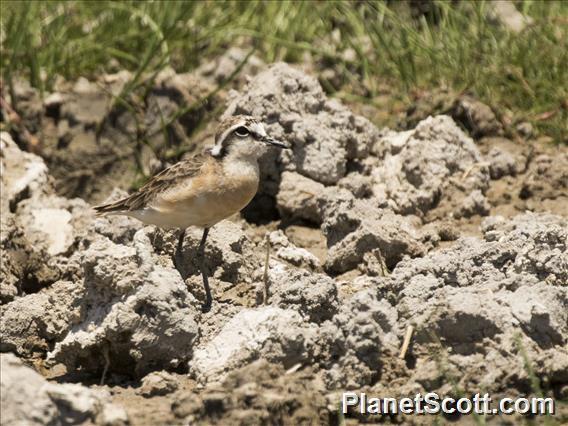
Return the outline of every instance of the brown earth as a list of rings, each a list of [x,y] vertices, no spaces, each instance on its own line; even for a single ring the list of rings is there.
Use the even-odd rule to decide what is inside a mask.
[[[495,397],[545,393],[558,399],[556,421],[567,420],[568,376],[568,260],[566,243],[568,202],[568,151],[534,135],[513,142],[490,108],[467,96],[413,106],[401,120],[401,131],[382,130],[325,95],[315,79],[282,63],[267,69],[259,64],[247,73],[261,72],[238,94],[220,93],[205,105],[177,117],[162,131],[159,116],[170,117],[214,88],[215,77],[205,71],[188,76],[164,71],[142,100],[130,94],[136,113],[114,107],[109,93],[118,93],[130,76],[124,72],[95,81],[64,82],[43,102],[32,88],[21,86],[12,101],[24,119],[2,138],[2,352],[11,352],[40,370],[50,383],[78,382],[102,397],[101,401],[123,407],[131,424],[354,424],[380,420],[351,413],[344,419],[338,412],[340,390],[358,389],[374,395],[399,396],[431,391],[452,395],[487,390]],[[292,143],[294,155],[263,159],[263,185],[247,212],[215,227],[207,247],[217,303],[209,314],[199,313],[202,290],[194,259],[200,234],[197,230],[188,232],[183,248],[190,275],[184,283],[171,262],[177,235],[122,218],[94,219],[89,205],[107,198],[115,189],[132,190],[145,177],[209,144],[217,116],[228,102],[224,115],[249,112],[266,120],[269,133]],[[78,424],[124,424],[124,420],[105,421],[98,407],[77,418],[77,408],[69,409]],[[29,155],[21,125],[40,139],[39,157]],[[404,334],[411,324],[416,331],[405,359],[397,359]],[[379,421],[414,424],[430,423],[431,418],[400,416]],[[62,416],[64,403],[51,395],[54,417]],[[526,352],[540,388],[536,390],[522,351]],[[270,246],[269,278],[264,279],[267,240]],[[473,423],[469,417],[442,420]],[[27,164],[15,177],[16,164]],[[449,115],[429,118],[434,111]],[[268,285],[269,301],[262,295]],[[97,385],[104,373],[105,385]]]

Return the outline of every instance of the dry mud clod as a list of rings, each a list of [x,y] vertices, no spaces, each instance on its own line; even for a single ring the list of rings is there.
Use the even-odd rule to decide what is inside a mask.
[[[545,391],[560,396],[568,380],[568,222],[568,159],[565,150],[537,145],[529,149],[505,140],[492,112],[469,98],[460,98],[445,115],[419,117],[405,132],[379,128],[324,93],[316,78],[282,62],[269,66],[253,61],[247,72],[257,74],[229,96],[226,114],[253,114],[266,121],[269,134],[292,144],[292,151],[262,158],[262,183],[258,194],[242,216],[214,226],[205,249],[216,303],[207,315],[200,312],[203,291],[195,257],[201,235],[199,230],[188,230],[183,241],[180,271],[171,262],[179,235],[118,216],[95,218],[88,204],[119,187],[110,197],[119,197],[131,182],[123,160],[137,152],[146,167],[160,161],[129,143],[133,122],[126,111],[113,110],[113,121],[104,113],[108,100],[95,83],[82,79],[45,98],[45,105],[27,117],[48,134],[43,157],[22,151],[7,132],[1,132],[1,253],[2,353],[2,376],[2,414],[40,425],[62,418],[78,424],[128,424],[134,406],[143,400],[144,420],[174,423],[264,423],[277,416],[288,416],[296,422],[334,422],[337,414],[336,394],[344,388],[399,396],[432,391],[450,395],[456,386],[469,392],[494,392],[509,396],[535,392],[527,361]],[[191,102],[197,90],[205,90],[234,70],[243,51],[232,51],[215,66],[202,67],[193,75],[165,71],[158,76],[143,116],[151,134],[158,109],[171,112]],[[203,112],[183,117],[170,129],[178,142],[186,139]],[[22,364],[22,359],[34,364],[47,376],[69,381],[76,375],[86,383],[98,382],[105,371],[105,387],[54,383]],[[127,72],[102,78],[113,94],[130,78]],[[408,327],[415,329],[403,360],[398,357]],[[95,142],[96,128],[103,123],[102,140]],[[129,414],[110,402],[123,401]],[[22,92],[34,103],[33,88]],[[163,418],[151,410],[165,406]],[[165,149],[156,138],[156,153]],[[458,118],[470,117],[470,128]],[[15,386],[20,392],[4,392]]]

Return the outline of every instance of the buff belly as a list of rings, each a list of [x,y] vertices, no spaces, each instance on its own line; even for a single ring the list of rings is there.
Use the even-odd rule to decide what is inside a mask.
[[[243,209],[253,199],[258,187],[258,180],[249,180],[251,181],[235,182],[231,185],[218,186],[208,191],[202,190],[196,193],[198,191],[185,190],[176,195],[161,199],[144,209],[130,212],[129,215],[138,219],[145,223],[154,225],[164,228],[186,228],[190,226],[209,227],[229,217]]]

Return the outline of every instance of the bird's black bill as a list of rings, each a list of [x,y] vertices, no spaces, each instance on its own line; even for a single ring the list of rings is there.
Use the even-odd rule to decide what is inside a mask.
[[[264,137],[261,141],[269,145],[277,147],[283,149],[290,149],[290,147],[286,144],[282,142],[276,140],[270,137]]]

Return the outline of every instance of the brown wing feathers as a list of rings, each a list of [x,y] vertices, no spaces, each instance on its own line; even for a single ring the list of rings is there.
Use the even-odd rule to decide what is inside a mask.
[[[161,190],[174,184],[181,179],[194,177],[199,171],[207,158],[201,154],[189,159],[175,164],[152,177],[146,184],[133,194],[123,199],[110,203],[93,207],[98,214],[102,214],[115,212],[139,210],[145,207]]]

